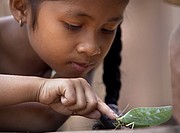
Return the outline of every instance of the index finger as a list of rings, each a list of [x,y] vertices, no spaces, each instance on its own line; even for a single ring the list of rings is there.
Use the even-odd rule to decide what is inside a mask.
[[[108,118],[113,120],[117,118],[115,117],[119,116],[108,106],[98,97],[97,96],[98,102],[97,110],[102,113],[102,114],[107,116]]]

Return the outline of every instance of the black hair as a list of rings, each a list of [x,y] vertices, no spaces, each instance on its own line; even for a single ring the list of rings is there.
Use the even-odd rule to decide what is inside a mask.
[[[36,25],[36,21],[38,13],[38,9],[39,5],[45,0],[28,0],[28,4],[31,10],[31,16],[32,24],[32,28],[35,29]]]

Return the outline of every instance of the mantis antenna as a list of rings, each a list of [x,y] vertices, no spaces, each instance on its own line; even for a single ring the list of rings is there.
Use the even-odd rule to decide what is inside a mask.
[[[129,104],[127,104],[125,108],[123,110],[119,115],[120,116],[122,116],[125,111],[129,106]]]

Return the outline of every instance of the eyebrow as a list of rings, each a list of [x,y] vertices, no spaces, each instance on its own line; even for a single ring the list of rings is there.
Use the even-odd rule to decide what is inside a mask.
[[[116,22],[124,20],[123,19],[122,15],[121,17],[115,17],[108,20],[108,21],[112,22]]]
[[[96,19],[91,16],[83,12],[79,11],[73,11],[69,10],[68,12],[67,10],[67,15],[69,15],[75,17],[85,17],[92,20],[94,20]],[[117,22],[122,21],[123,17],[121,16],[119,17],[115,17],[108,20],[108,22]]]

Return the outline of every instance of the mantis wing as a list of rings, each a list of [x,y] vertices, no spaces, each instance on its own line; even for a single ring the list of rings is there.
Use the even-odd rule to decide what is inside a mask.
[[[134,123],[134,127],[141,127],[152,126],[159,125],[166,122],[167,121],[171,118],[172,114],[172,106],[164,106],[160,107],[145,107],[135,108],[131,110],[124,115],[120,117],[116,118],[117,122],[120,122],[124,124]]]

